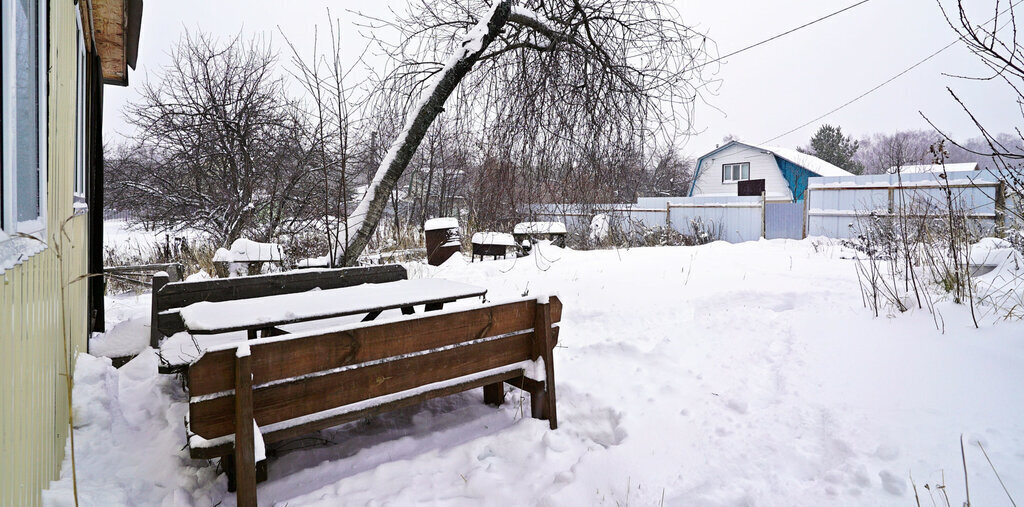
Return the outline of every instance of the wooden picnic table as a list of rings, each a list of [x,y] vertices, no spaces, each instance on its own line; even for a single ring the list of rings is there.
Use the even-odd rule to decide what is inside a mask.
[[[246,330],[251,338],[255,338],[257,332],[262,330],[266,334],[283,334],[277,326],[353,315],[366,314],[364,321],[372,320],[385,310],[401,309],[404,314],[411,314],[415,305],[424,305],[426,311],[441,309],[444,304],[468,298],[485,296],[486,289],[473,285],[441,279],[414,279],[382,283],[370,283],[349,287],[217,302],[205,301],[191,304],[180,309],[181,320],[190,334],[214,334]]]

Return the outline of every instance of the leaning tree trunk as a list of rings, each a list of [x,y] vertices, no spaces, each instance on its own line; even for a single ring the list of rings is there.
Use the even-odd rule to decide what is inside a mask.
[[[349,218],[346,226],[350,232],[348,244],[343,252],[336,252],[341,264],[348,266],[354,265],[371,237],[386,207],[388,198],[416,151],[431,124],[443,110],[446,100],[507,23],[511,12],[512,0],[503,0],[495,5],[490,14],[475,27],[441,72],[436,82],[427,90],[418,105],[411,111],[404,130],[396,138],[369,185],[366,195]]]

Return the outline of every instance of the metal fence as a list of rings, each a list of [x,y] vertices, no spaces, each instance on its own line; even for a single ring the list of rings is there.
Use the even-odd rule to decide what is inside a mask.
[[[897,175],[897,174],[810,178],[806,198],[807,205],[806,218],[808,236],[824,236],[834,238],[849,238],[857,235],[857,219],[863,215],[893,216],[901,212],[906,215],[919,216],[939,215],[940,210],[948,211],[947,188],[955,209],[965,214],[977,232],[988,235],[995,233],[995,225],[1004,221],[1004,186],[996,175],[986,171],[949,172],[944,179],[935,173]]]
[[[759,239],[799,239],[809,236],[848,238],[856,236],[858,216],[893,216],[899,213],[916,216],[938,216],[940,211],[949,209],[946,191],[949,189],[954,208],[965,214],[975,232],[987,235],[998,234],[997,225],[1005,223],[1005,186],[996,174],[985,171],[949,172],[944,179],[936,173],[896,175],[897,174],[810,178],[804,199],[796,202],[766,200],[762,197],[716,196],[639,198],[636,204],[548,204],[530,206],[529,213],[541,219],[563,221],[571,234],[587,234],[593,217],[598,214],[607,214],[613,225],[629,233],[644,228],[670,227],[683,234],[692,235],[711,233],[713,237],[734,243]]]

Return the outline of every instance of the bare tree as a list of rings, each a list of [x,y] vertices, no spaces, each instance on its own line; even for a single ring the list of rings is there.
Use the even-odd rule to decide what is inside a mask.
[[[660,0],[582,0],[562,2],[500,0],[489,6],[481,1],[443,0],[421,4],[394,25],[405,42],[391,48],[392,54],[403,59],[392,77],[415,79],[422,92],[369,185],[367,193],[347,222],[350,238],[346,248],[338,254],[345,264],[353,264],[371,237],[391,194],[433,121],[444,110],[447,99],[474,66],[479,68],[470,84],[477,90],[491,90],[506,113],[527,108],[533,109],[518,124],[533,122],[534,141],[541,136],[573,153],[576,164],[595,159],[599,139],[628,144],[652,135],[666,124],[686,123],[703,83],[698,70],[706,57],[706,37],[682,24],[673,6]],[[509,118],[508,114],[485,114],[499,103],[479,106],[484,129],[501,128],[500,120]],[[442,65],[437,55],[451,53]],[[521,142],[517,147],[529,149],[531,143]],[[516,100],[528,96],[531,103]]]
[[[329,49],[323,53],[319,50],[319,26],[314,26],[314,42],[310,59],[304,59],[286,35],[282,33],[292,53],[292,75],[305,91],[308,99],[306,114],[311,123],[311,169],[320,179],[318,201],[321,206],[322,226],[328,252],[332,252],[348,241],[347,228],[339,227],[339,219],[348,215],[352,191],[350,162],[353,157],[353,129],[358,120],[353,110],[362,105],[362,100],[354,96],[354,91],[361,83],[348,83],[352,71],[361,60],[361,56],[352,64],[347,66],[341,61],[342,39],[340,20],[332,19],[328,8],[327,15],[328,21]],[[329,255],[329,263],[333,268],[334,256]]]
[[[293,102],[286,97],[281,79],[273,75],[275,58],[269,46],[257,39],[219,44],[207,36],[186,34],[171,52],[173,64],[162,73],[158,83],[145,83],[140,101],[127,107],[127,116],[141,134],[125,161],[121,176],[112,182],[123,203],[134,203],[140,218],[166,230],[188,227],[204,231],[223,246],[244,235],[250,235],[259,240],[269,240],[282,232],[292,232],[307,227],[310,209],[308,167],[310,153],[305,135],[306,127]]]
[[[898,131],[892,134],[878,134],[862,139],[856,157],[857,161],[865,167],[864,174],[885,174],[910,165],[930,163],[932,157],[929,152],[931,145],[937,141],[939,137],[938,133],[921,130],[914,131]]]
[[[987,75],[964,77],[971,80],[996,81],[1005,83],[1016,106],[1024,120],[1024,46],[1020,40],[1016,21],[1015,4],[1002,0],[994,0],[991,4],[990,17],[979,23],[980,18],[968,13],[963,0],[958,0],[956,11],[952,12],[939,3],[948,23],[964,44],[990,71]],[[947,89],[953,99],[969,117],[982,137],[979,143],[961,143],[953,139],[936,126],[922,113],[932,126],[940,131],[953,148],[992,160],[992,171],[998,173],[1005,183],[1009,193],[1018,197],[1008,202],[1007,210],[1016,216],[1018,222],[1024,220],[1024,184],[1024,134],[1018,126],[1013,135],[1001,135],[987,128],[951,87]]]

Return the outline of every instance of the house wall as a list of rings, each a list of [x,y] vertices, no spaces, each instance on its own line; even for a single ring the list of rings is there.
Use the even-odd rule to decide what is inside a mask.
[[[793,196],[787,183],[780,171],[773,154],[743,145],[737,144],[702,160],[693,190],[692,196],[737,196],[737,183],[722,183],[722,164],[750,162],[750,179],[765,179],[765,192],[769,198],[792,200]]]
[[[0,275],[0,357],[0,505],[37,505],[41,503],[41,490],[58,477],[65,451],[68,428],[68,401],[64,374],[73,370],[73,355],[86,349],[87,301],[86,282],[70,282],[87,271],[87,215],[73,216],[72,199],[75,162],[76,60],[76,5],[71,1],[49,2],[49,48],[47,226],[47,249]],[[66,349],[64,336],[70,337]]]

